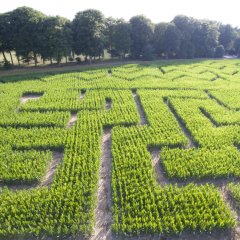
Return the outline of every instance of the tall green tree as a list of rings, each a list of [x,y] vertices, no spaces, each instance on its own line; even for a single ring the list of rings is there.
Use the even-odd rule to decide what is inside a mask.
[[[240,57],[240,37],[236,39],[235,40],[234,45],[235,51],[238,57]]]
[[[4,59],[5,62],[7,62],[7,58],[6,57],[5,52],[9,52],[11,59],[12,66],[14,64],[11,51],[15,50],[14,49],[13,40],[13,31],[11,27],[11,23],[9,18],[10,14],[10,12],[7,13],[1,14],[0,15],[0,51],[2,52]]]
[[[32,53],[35,61],[35,66],[37,63],[37,56],[40,52],[41,40],[41,30],[42,22],[46,16],[44,14],[31,8],[27,7],[20,7],[11,12],[9,19],[11,27],[14,48],[18,56],[26,57],[28,59],[30,54]]]
[[[65,57],[67,58],[71,53],[72,37],[72,32],[70,22],[68,19],[58,16],[55,17],[49,17],[45,18],[42,24],[43,34],[42,33],[41,48],[40,52],[44,62],[46,59],[50,59],[51,63],[54,58],[59,64],[64,56]]]
[[[112,52],[114,56],[114,53],[113,45],[115,30],[116,26],[120,23],[122,23],[125,21],[122,19],[117,19],[110,17],[105,19],[104,35],[105,47],[110,54],[112,55]]]
[[[173,57],[176,56],[178,51],[179,51],[181,36],[180,32],[174,23],[168,23],[165,33],[164,38],[164,51],[166,58],[169,58],[169,56]]]
[[[195,52],[195,57],[205,58],[209,58],[214,57],[216,47],[218,46],[219,33],[218,29],[218,25],[216,22],[208,21],[203,21],[195,20],[195,26],[192,39],[193,39],[193,41]]]
[[[176,27],[174,23],[160,23],[156,25],[154,33],[154,44],[155,50],[158,56],[160,56],[164,55],[166,58],[171,57],[175,57],[177,53],[179,50],[180,44],[181,34],[177,27]]]
[[[128,23],[123,21],[117,24],[116,24],[114,28],[112,42],[113,48],[116,54],[120,56],[121,58],[125,58],[125,55],[130,52],[131,42],[131,25]]]
[[[138,58],[143,57],[143,56],[145,52],[144,50],[149,47],[148,46],[152,44],[153,38],[154,25],[152,23],[149,19],[142,15],[138,15],[140,16],[135,16],[130,19],[131,29],[131,35],[132,43],[131,50],[131,54],[133,58]]]
[[[186,16],[182,15],[178,15],[172,21],[178,29],[180,34],[180,44],[179,49],[177,53],[177,56],[180,58],[193,58],[194,56],[194,45],[192,39],[192,37],[195,25],[194,22],[193,18],[190,18]]]
[[[162,56],[164,54],[165,50],[165,36],[166,30],[168,26],[168,23],[159,23],[155,25],[153,40],[153,42],[156,54],[158,55],[156,56]]]
[[[77,13],[72,23],[73,37],[73,47],[74,51],[78,54],[82,54],[90,57],[90,63],[92,58],[93,57],[98,56],[102,54],[104,49],[104,17],[102,13],[100,11],[92,9],[90,9],[85,11]]]
[[[224,46],[225,51],[228,52],[232,50],[234,46],[234,42],[237,36],[236,30],[229,24],[225,25],[220,25],[219,31],[220,33],[219,39],[219,43]]]

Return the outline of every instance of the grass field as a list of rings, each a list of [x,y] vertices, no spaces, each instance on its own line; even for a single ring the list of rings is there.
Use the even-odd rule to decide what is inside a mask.
[[[112,67],[110,72],[109,66],[81,71],[71,68],[71,72],[46,74],[43,72],[25,75],[0,77],[0,177],[1,183],[0,206],[0,239],[159,239],[240,239],[239,219],[240,203],[240,69],[240,60],[203,60],[199,61],[161,61],[142,64],[128,64]]]

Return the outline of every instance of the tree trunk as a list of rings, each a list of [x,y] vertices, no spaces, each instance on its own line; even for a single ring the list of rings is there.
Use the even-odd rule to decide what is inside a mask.
[[[66,63],[68,63],[68,59],[66,55],[65,59],[66,57]]]
[[[18,66],[20,66],[20,60],[18,55],[16,55],[18,63]]]
[[[12,65],[14,65],[13,58],[10,50],[9,52],[10,56]]]
[[[7,59],[4,51],[2,51],[3,57],[4,57],[4,61],[7,62]]]
[[[51,56],[50,60],[51,66],[53,63],[52,57]]]
[[[34,51],[34,56],[35,68],[37,65],[37,56],[35,52]]]
[[[89,64],[92,64],[92,56],[89,56]]]

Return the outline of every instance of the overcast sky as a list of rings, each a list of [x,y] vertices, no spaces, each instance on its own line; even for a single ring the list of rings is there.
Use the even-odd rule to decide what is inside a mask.
[[[201,19],[206,18],[224,23],[231,23],[234,27],[236,26],[240,27],[240,18],[239,14],[240,4],[240,0],[145,0],[147,1],[141,0],[1,0],[1,5],[0,12],[10,11],[21,6],[28,6],[36,9],[48,15],[59,15],[72,20],[78,11],[82,11],[86,9],[93,8],[100,10],[107,17],[111,16],[117,18],[123,17],[124,19],[129,20],[133,15],[143,14],[149,18],[155,23],[172,20],[175,15],[182,14]]]

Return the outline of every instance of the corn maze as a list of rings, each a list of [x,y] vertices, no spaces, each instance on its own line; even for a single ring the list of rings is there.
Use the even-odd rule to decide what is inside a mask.
[[[37,79],[0,83],[0,192],[0,239],[52,239],[134,239],[138,236],[142,239],[159,239],[166,236],[181,239],[196,239],[202,235],[204,239],[238,239],[238,212],[240,208],[240,74],[240,60],[203,61],[166,63],[155,63],[148,65],[131,64],[113,67],[110,75],[107,68],[51,75]]]

